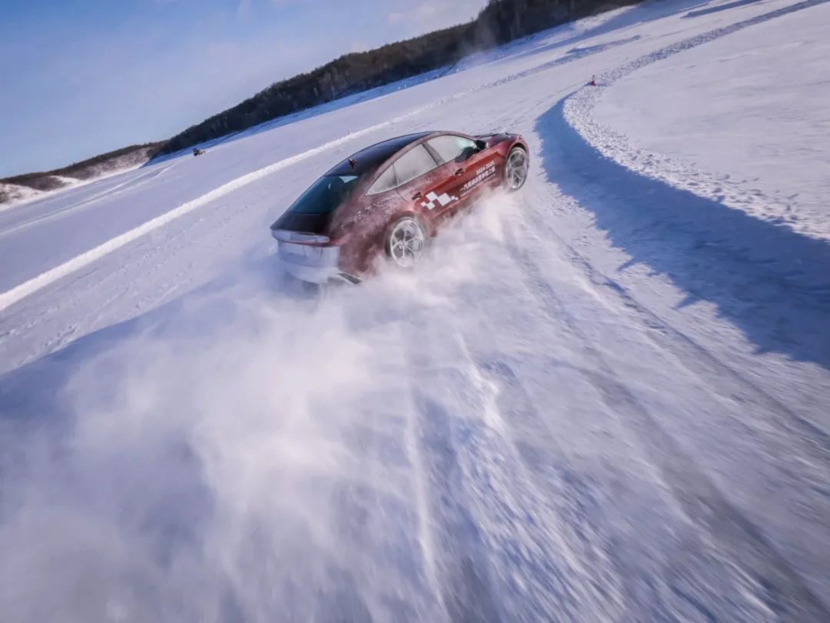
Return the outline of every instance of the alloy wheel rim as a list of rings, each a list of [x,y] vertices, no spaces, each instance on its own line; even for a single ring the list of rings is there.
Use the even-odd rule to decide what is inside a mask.
[[[520,188],[524,183],[526,179],[528,170],[528,163],[526,154],[520,149],[516,149],[510,154],[507,165],[507,182],[509,187],[514,190]]]
[[[405,268],[412,267],[425,248],[425,238],[423,230],[414,220],[407,219],[398,223],[392,231],[390,235],[390,254],[394,262],[399,266]]]

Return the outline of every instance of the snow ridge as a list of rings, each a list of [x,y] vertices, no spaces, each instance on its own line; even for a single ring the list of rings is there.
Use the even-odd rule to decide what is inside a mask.
[[[603,74],[598,77],[596,87],[584,87],[565,100],[564,115],[566,120],[587,142],[604,156],[646,177],[657,179],[678,188],[733,208],[740,209],[770,222],[787,226],[799,233],[818,239],[830,240],[830,233],[807,221],[798,221],[789,215],[790,207],[785,199],[775,197],[753,188],[747,188],[727,175],[706,171],[666,156],[632,146],[626,136],[595,120],[592,112],[607,89],[626,76],[650,64],[749,27],[795,12],[823,4],[830,0],[806,0],[799,3],[773,11],[674,43]]]

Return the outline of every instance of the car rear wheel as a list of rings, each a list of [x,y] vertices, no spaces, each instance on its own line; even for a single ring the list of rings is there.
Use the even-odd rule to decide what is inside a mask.
[[[397,220],[389,229],[385,245],[387,255],[396,266],[407,269],[413,267],[426,248],[427,242],[427,233],[425,228],[418,218],[413,216],[406,216]]]
[[[529,162],[527,153],[520,145],[512,148],[508,156],[505,171],[505,184],[509,190],[514,191],[518,190],[524,185],[528,174]]]

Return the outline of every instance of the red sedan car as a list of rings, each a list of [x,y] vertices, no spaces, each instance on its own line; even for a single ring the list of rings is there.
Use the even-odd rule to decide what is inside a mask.
[[[397,137],[365,148],[336,166],[314,183],[271,227],[272,236],[279,241],[278,258],[286,270],[299,279],[316,283],[338,280],[355,283],[375,270],[379,260],[385,257],[399,267],[408,268],[414,265],[442,224],[450,217],[467,208],[486,191],[499,187],[514,191],[522,187],[527,177],[529,161],[527,145],[520,135],[503,134],[474,137],[452,132],[428,132]]]

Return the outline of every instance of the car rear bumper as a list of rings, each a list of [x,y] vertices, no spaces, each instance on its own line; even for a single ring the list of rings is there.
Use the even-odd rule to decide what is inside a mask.
[[[321,284],[333,281],[345,281],[351,283],[357,283],[359,279],[340,270],[339,266],[340,254],[340,248],[335,245],[315,245],[286,242],[279,232],[272,232],[273,237],[279,241],[277,256],[279,263],[284,270],[296,278],[310,283]]]

